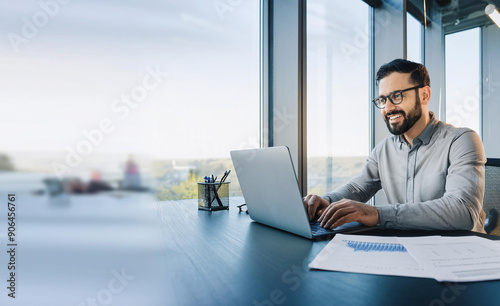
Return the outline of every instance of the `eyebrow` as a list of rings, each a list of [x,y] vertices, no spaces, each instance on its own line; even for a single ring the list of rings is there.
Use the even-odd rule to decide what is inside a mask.
[[[387,97],[397,92],[405,90],[403,89],[398,89],[400,90],[396,90],[391,92],[387,95],[379,95],[379,98],[383,97]]]

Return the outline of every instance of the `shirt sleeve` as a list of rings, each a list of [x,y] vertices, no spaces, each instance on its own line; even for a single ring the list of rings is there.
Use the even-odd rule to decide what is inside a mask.
[[[322,196],[326,200],[330,203],[338,201],[345,198],[361,202],[367,202],[377,191],[381,189],[381,185],[378,166],[378,156],[377,152],[381,146],[377,146],[371,153],[366,163],[360,172],[352,178],[344,185],[337,188],[333,191]]]
[[[460,135],[452,142],[449,152],[449,166],[446,178],[445,192],[443,196],[437,199],[418,203],[410,203],[391,205],[386,205],[377,207],[379,214],[381,228],[404,229],[445,230],[471,230],[483,232],[484,222],[484,213],[482,209],[482,201],[484,196],[485,176],[485,171],[484,167],[486,160],[482,143],[478,135],[473,131],[469,130]]]

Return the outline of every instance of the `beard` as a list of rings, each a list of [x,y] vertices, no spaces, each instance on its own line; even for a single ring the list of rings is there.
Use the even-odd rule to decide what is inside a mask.
[[[421,118],[422,114],[421,105],[418,93],[417,92],[416,98],[416,102],[414,107],[407,115],[403,110],[396,111],[390,112],[392,113],[387,113],[384,119],[386,123],[387,127],[392,134],[396,135],[400,135],[406,132]],[[388,117],[397,114],[401,114],[404,119],[401,125],[394,124],[390,124]]]

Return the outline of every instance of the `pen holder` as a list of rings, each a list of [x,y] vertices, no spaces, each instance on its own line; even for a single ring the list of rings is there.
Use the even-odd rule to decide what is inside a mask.
[[[198,209],[210,211],[223,210],[229,209],[229,182],[223,182],[221,185],[220,182],[208,183],[198,182]]]

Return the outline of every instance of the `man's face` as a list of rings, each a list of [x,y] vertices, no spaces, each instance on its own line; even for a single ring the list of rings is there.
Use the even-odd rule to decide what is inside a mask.
[[[403,97],[403,102],[398,105],[394,105],[388,100],[385,108],[380,110],[390,132],[395,135],[400,135],[410,130],[417,121],[421,118],[422,112],[418,89],[407,91],[402,93]],[[395,91],[413,87],[417,84],[410,83],[410,73],[404,73],[393,72],[386,77],[380,80],[379,87],[379,96],[386,96]]]

